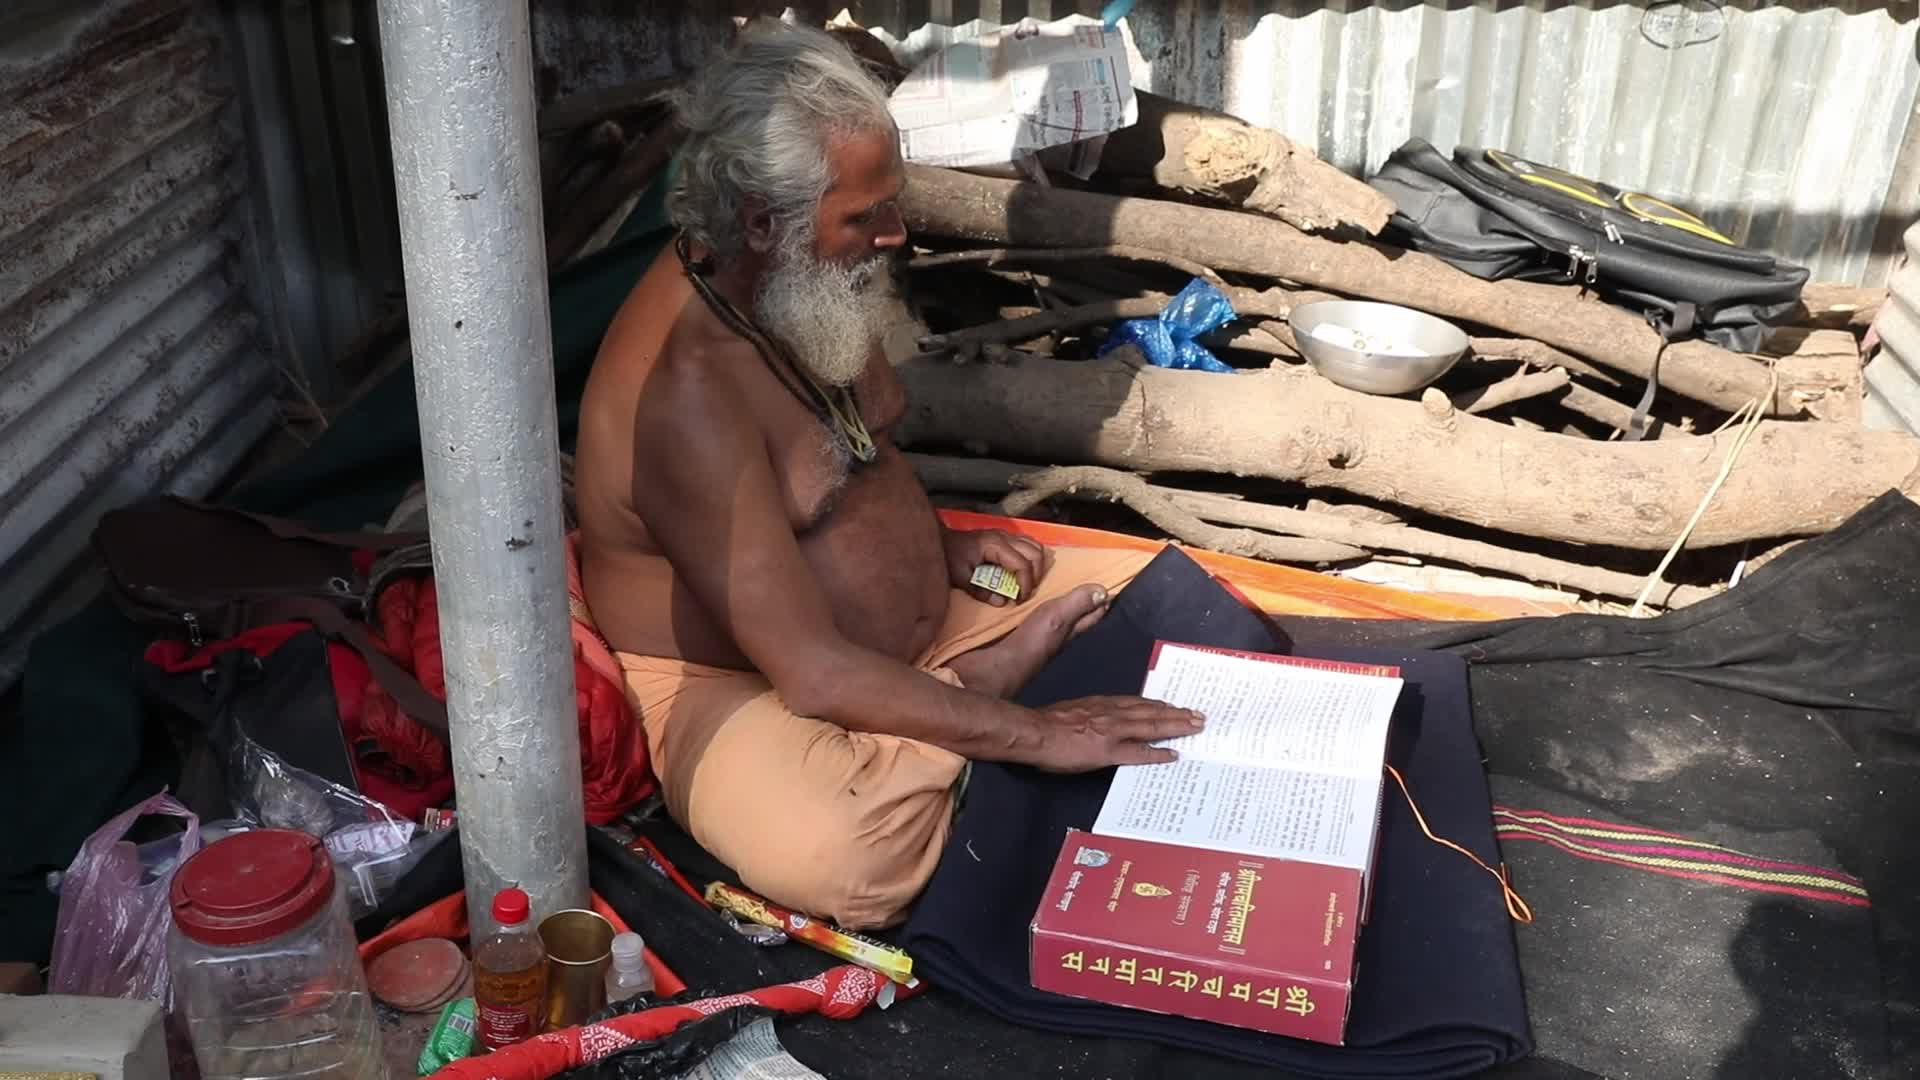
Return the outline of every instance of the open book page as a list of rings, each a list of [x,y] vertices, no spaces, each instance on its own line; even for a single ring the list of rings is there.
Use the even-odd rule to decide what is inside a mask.
[[[1386,732],[1403,683],[1398,678],[1354,674],[1165,645],[1145,683],[1142,696],[1201,712],[1208,720],[1202,732],[1160,743],[1183,757],[1254,766],[1277,765],[1366,776],[1377,776],[1384,754]]]
[[[1403,683],[1398,677],[1352,674],[1166,644],[1161,648],[1142,695],[1201,712],[1208,718],[1205,731],[1162,743],[1182,754],[1174,764],[1119,767],[1093,831],[1097,833],[1270,857],[1311,861],[1368,870],[1375,835],[1387,731]]]
[[[1120,767],[1092,832],[1260,856],[1335,864],[1363,871],[1369,866],[1379,780],[1278,768],[1247,767],[1187,758],[1165,765]]]

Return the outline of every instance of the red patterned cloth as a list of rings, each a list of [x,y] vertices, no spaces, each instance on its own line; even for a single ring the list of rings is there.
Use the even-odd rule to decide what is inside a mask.
[[[431,1075],[436,1080],[548,1080],[562,1072],[593,1062],[626,1048],[666,1036],[685,1023],[738,1006],[756,1004],[789,1014],[819,1013],[833,1019],[852,1019],[873,1003],[888,980],[863,966],[843,965],[803,982],[778,985],[744,993],[660,1006],[598,1023],[555,1031],[487,1055],[455,1061]]]

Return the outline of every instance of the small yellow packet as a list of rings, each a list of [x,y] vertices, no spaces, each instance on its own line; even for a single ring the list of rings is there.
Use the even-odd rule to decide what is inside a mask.
[[[1011,601],[1018,601],[1020,589],[1016,576],[997,564],[983,563],[975,568],[971,576],[971,584],[1002,596]]]

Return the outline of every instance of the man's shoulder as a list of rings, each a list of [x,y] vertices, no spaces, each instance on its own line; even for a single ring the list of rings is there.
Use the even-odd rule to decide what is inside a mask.
[[[643,420],[675,430],[751,427],[755,420],[741,376],[746,364],[757,364],[751,345],[738,337],[714,333],[700,325],[699,313],[683,312],[649,360],[638,389],[638,410]]]
[[[653,377],[680,394],[690,394],[702,399],[713,398],[727,405],[737,401],[743,390],[739,376],[746,365],[758,363],[753,346],[743,338],[715,325],[706,311],[684,310],[661,344],[653,363]]]
[[[670,389],[676,392],[711,393],[728,389],[726,380],[714,378],[728,369],[747,344],[737,336],[727,333],[671,264],[657,261],[630,291],[601,344],[602,363],[620,374],[620,382],[637,381],[637,389],[650,393]]]

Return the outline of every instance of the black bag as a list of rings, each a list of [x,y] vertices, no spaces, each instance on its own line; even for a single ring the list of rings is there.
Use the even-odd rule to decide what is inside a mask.
[[[1414,139],[1395,151],[1370,183],[1397,204],[1385,238],[1436,257],[1480,278],[1573,281],[1618,305],[1642,313],[1669,341],[1695,334],[1733,351],[1752,352],[1761,347],[1771,327],[1787,319],[1797,304],[1809,271],[1738,245],[1686,211],[1648,195],[1625,191],[1497,150],[1457,147],[1450,159],[1424,140]]]
[[[106,513],[95,528],[91,541],[106,570],[109,592],[123,612],[135,622],[187,640],[196,648],[258,626],[293,620],[311,622],[319,631],[353,647],[367,662],[374,678],[411,717],[444,738],[448,731],[445,706],[375,645],[361,622],[382,586],[399,574],[431,568],[431,550],[424,535],[396,533],[320,533],[292,521],[169,496],[153,496]]]

